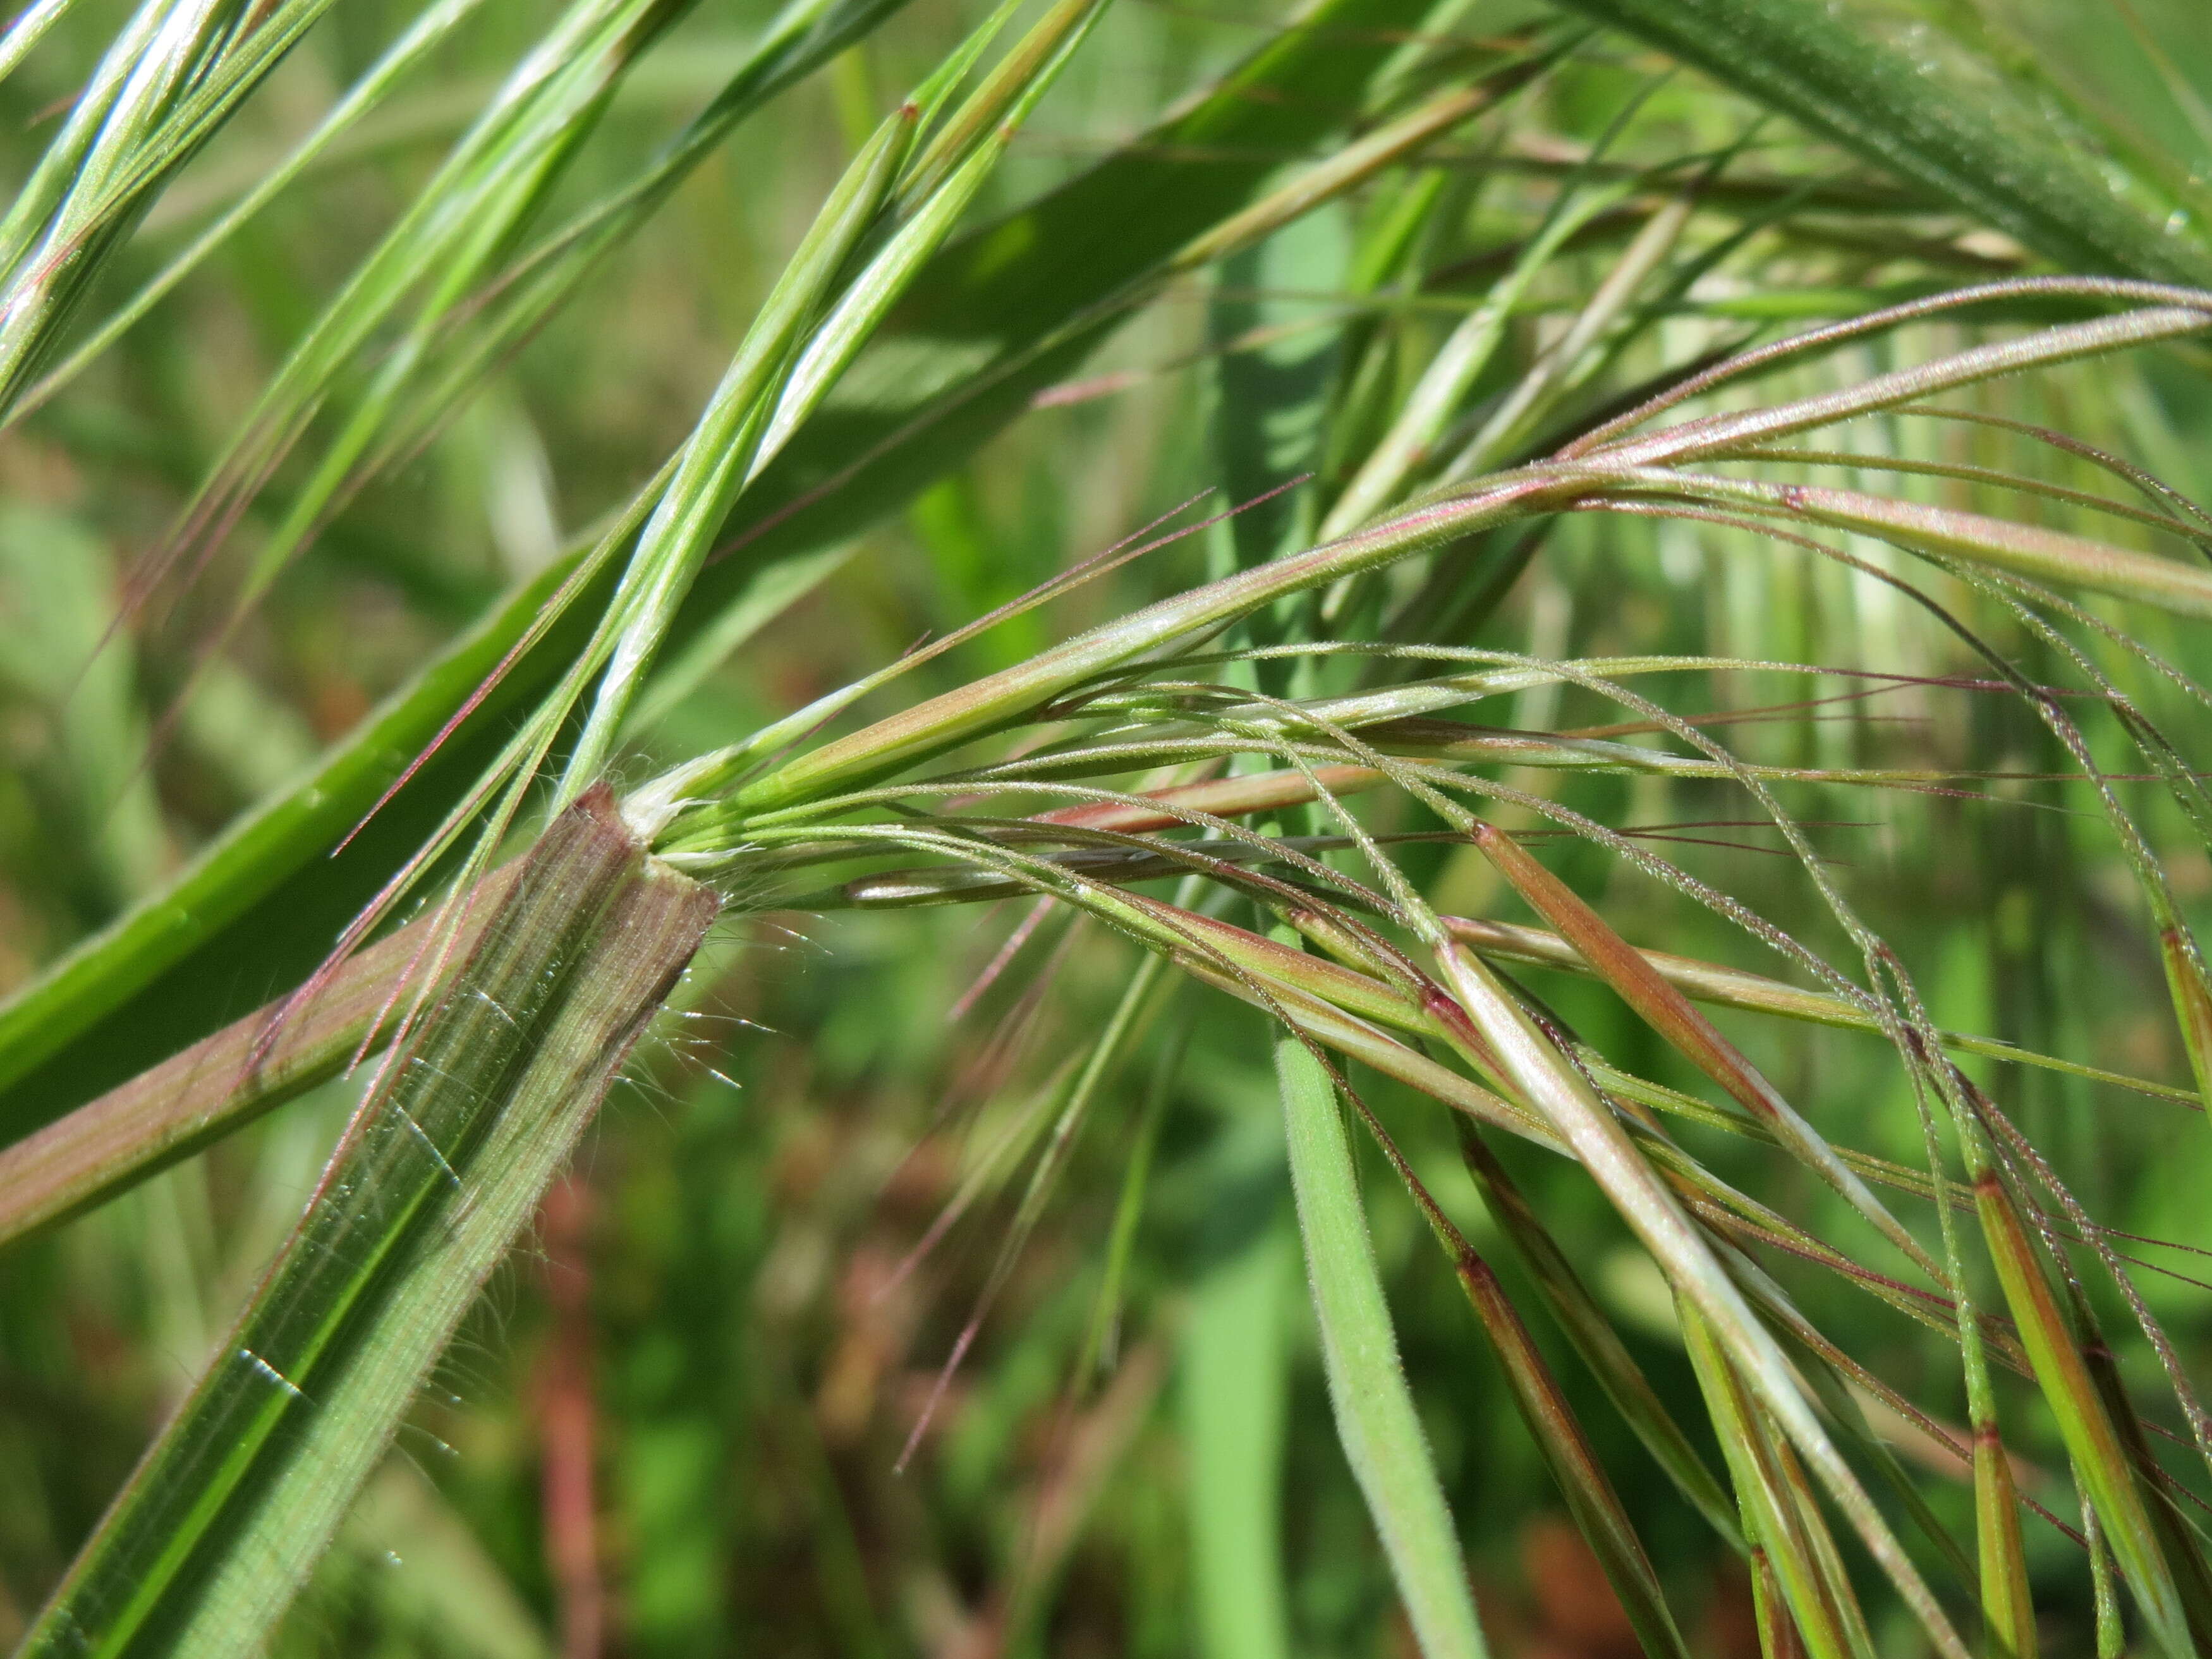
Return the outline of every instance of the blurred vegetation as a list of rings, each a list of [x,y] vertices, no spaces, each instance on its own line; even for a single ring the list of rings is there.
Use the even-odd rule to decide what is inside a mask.
[[[1219,992],[1164,975],[1053,1184],[1049,1206],[1006,1263],[1042,1136],[1141,953],[1110,930],[1045,902],[801,915],[743,890],[501,1273],[275,1641],[280,1654],[1391,1655],[1415,1650],[1367,1512],[1333,1429],[1302,1267],[1268,1021]],[[0,990],[46,967],[157,890],[244,810],[283,787],[511,591],[602,528],[686,436],[751,317],[842,168],[906,89],[980,20],[950,0],[912,0],[721,140],[551,314],[313,532],[234,623],[343,402],[309,427],[226,532],[152,580],[205,477],[328,296],[370,252],[556,9],[534,3],[477,9],[366,117],[124,335],[0,435]],[[863,708],[890,712],[1191,584],[1306,544],[1468,312],[1562,203],[1619,184],[1543,261],[1439,453],[1473,437],[1635,246],[1656,273],[1637,285],[1583,381],[1557,389],[1490,464],[1553,444],[1669,367],[1965,282],[2051,268],[2018,239],[1656,46],[1515,0],[1404,8],[1408,72],[1430,86],[1529,43],[1569,43],[1492,111],[1218,263],[1158,284],[1097,350],[911,489],[885,484],[719,654],[704,648],[647,691],[617,785],[641,783],[950,632],[1202,496],[1202,513],[1280,494],[918,667]],[[1750,763],[1793,770],[1891,768],[1925,781],[1882,787],[1783,779],[1822,868],[1910,968],[1937,1025],[2191,1090],[2189,1059],[2123,852],[2060,742],[1939,619],[1875,575],[1681,520],[1563,514],[1521,569],[1503,532],[1392,574],[1345,629],[1550,659],[1663,655],[1814,665],[1688,670],[1634,683]],[[66,1224],[11,1245],[0,1267],[0,1638],[17,1639],[177,1402],[311,1192],[363,1083],[328,1083]],[[1426,1437],[1455,1516],[1493,1652],[1602,1659],[1639,1652],[1449,1267],[1382,1158],[1354,1135],[1376,1252]],[[2185,0],[1940,0],[1849,8],[1851,23],[2063,146],[2191,249],[2212,176],[2212,45]],[[2212,1290],[2203,1281],[2212,1145],[2192,1106],[2035,1068],[1967,1060],[2138,1270],[2182,1368],[2212,1377]],[[1750,1580],[1739,1559],[1664,1478],[1556,1328],[1429,1101],[1365,1072],[1364,1096],[1447,1214],[1495,1262],[1647,1548],[1692,1650],[1719,1659],[1759,1652]],[[1143,137],[1287,26],[1279,9],[1126,0],[1106,9],[963,221],[988,227]],[[262,176],[405,27],[413,9],[348,0],[312,30],[146,211],[97,279],[74,340]],[[1514,787],[1644,839],[1854,973],[1856,952],[1747,796],[1723,781],[1506,766]],[[2201,343],[2060,367],[1954,395],[1949,406],[2056,430],[2212,493],[2212,392]],[[561,222],[636,176],[721,87],[769,20],[752,1],[681,9],[622,78],[531,223]],[[1576,1167],[1531,1146],[1496,1144],[1671,1412],[1722,1467],[1667,1281]],[[1727,1033],[1826,1135],[1914,1168],[1925,1164],[1911,1085],[1880,1036],[1716,1012]],[[1771,952],[1602,848],[1494,802],[1493,819],[1641,946],[1780,972]],[[1954,1339],[1900,1315],[1819,1261],[1759,1258],[1816,1325],[1941,1425],[1968,1417]],[[131,7],[82,0],[0,85],[0,158],[25,177]],[[2092,463],[1998,426],[1881,416],[1818,441],[2115,493]],[[1711,1085],[1616,995],[1585,977],[1530,967],[1522,984],[1558,1020],[1623,1070],[1705,1097]],[[2212,919],[2212,870],[2185,804],[2124,741],[2076,710],[2113,783],[2200,927]],[[1939,316],[1763,376],[1732,401],[1808,395],[1960,349],[2039,314]],[[1822,1238],[1850,1235],[1844,1202],[1770,1146],[1686,1127],[1683,1143],[1720,1176]],[[2023,1522],[2042,1650],[2099,1651],[2091,1579],[2078,1543],[2032,1515]],[[1438,839],[1392,849],[1439,912],[1538,921],[1474,848]],[[2160,1453],[2197,1490],[2181,1417],[2125,1303],[2082,1275]],[[2056,1420],[2033,1386],[2000,1373],[1999,1410],[2023,1491],[2076,1513]],[[1494,725],[1668,746],[1616,702],[1571,683],[1530,685]],[[1987,592],[1922,577],[1971,628],[2038,684],[2082,684],[2074,665]],[[1966,1468],[1917,1425],[1875,1406],[1876,1426],[1946,1529],[1974,1535]],[[2212,670],[2200,622],[2094,601],[2186,674]],[[2204,713],[2182,691],[2091,639],[2184,755]],[[196,958],[199,988],[227,1019],[287,988],[283,969]],[[1297,111],[1311,136],[1230,161],[1289,167],[1378,112]],[[1881,1652],[1929,1650],[1854,1554]],[[1169,210],[1223,157],[1155,146]],[[1954,507],[1987,507],[1994,489],[1952,477],[1880,486]],[[1264,662],[1246,683],[1282,696],[1349,688]],[[1434,830],[1413,802],[1374,797],[1375,832]],[[1679,198],[1687,214],[1664,247],[1637,242]],[[1906,560],[1869,538],[1850,548],[1882,572]]]

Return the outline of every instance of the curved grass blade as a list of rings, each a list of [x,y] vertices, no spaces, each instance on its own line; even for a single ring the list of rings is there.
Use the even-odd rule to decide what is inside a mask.
[[[1781,981],[1674,954],[1640,949],[1638,953],[1672,985],[1693,1000],[1834,1028],[1881,1033],[1883,1027],[1876,1014],[1833,993],[1803,989]],[[1488,920],[1452,916],[1443,919],[1454,935],[1486,955],[1537,966],[1565,969],[1583,974],[1593,971],[1566,940],[1547,931]],[[2040,1067],[2185,1104],[2196,1102],[2191,1092],[2021,1049],[1996,1039],[1946,1030],[1936,1034],[1942,1047],[1959,1053]]]
[[[234,8],[219,4],[141,5],[117,35],[0,225],[0,411],[10,406],[46,358],[106,263],[167,183],[228,119],[327,9],[331,0],[277,0],[240,17]],[[25,46],[44,25],[34,10],[18,23],[32,25]]]
[[[1683,995],[1604,921],[1598,913],[1495,825],[1482,822],[1473,830],[1473,840],[1516,892],[1566,938],[1596,972],[1663,1038],[1775,1133],[1777,1138],[1939,1285],[1949,1277],[1916,1239],[1741,1052],[1697,1012]]]
[[[1706,1241],[1663,1186],[1620,1123],[1479,961],[1447,939],[1437,949],[1438,965],[1460,1004],[1503,1061],[1511,1079],[1577,1153],[1669,1278],[1679,1299],[1710,1324],[1733,1373],[1741,1366],[1745,1385],[1815,1470],[1938,1650],[1951,1659],[1966,1659],[1963,1643],[1801,1395],[1778,1346],[1725,1273]],[[1802,1620],[1807,1613],[1792,1592]]]

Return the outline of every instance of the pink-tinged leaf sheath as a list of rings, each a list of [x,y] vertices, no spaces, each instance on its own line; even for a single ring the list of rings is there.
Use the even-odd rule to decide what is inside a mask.
[[[280,998],[0,1152],[0,1246],[70,1218],[338,1073],[363,1047],[380,1047],[407,1004],[394,988],[423,954],[427,939],[446,918],[440,908],[348,960],[304,1003]],[[491,871],[464,900],[452,962],[471,951],[523,866],[518,862]]]
[[[1824,486],[1748,481],[1654,469],[1622,469],[1616,487],[1631,491],[1656,489],[1667,495],[1751,509],[1754,513],[1876,537],[1933,556],[1955,558],[2030,579],[2091,590],[2195,618],[2212,617],[2212,574],[2203,564],[2142,553],[2086,537],[2007,519]]]
[[[132,1476],[25,1643],[31,1656],[226,1655],[257,1650],[383,1451],[413,1396],[698,945],[717,907],[713,894],[649,861],[602,791],[592,791],[552,824],[494,912],[451,988],[389,1062],[349,1127],[308,1208],[204,1374]]]

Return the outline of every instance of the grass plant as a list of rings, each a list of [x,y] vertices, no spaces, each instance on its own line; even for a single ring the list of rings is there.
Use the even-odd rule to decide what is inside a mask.
[[[774,15],[646,0],[514,7],[62,1],[0,33],[16,195],[0,230],[0,690],[19,760],[0,790],[0,1633],[27,1654],[1297,1654],[2171,1656],[2212,1650],[2212,1334],[2201,1218],[2212,1078],[2205,722],[2212,65],[2180,7],[1741,0],[1338,0],[1230,14],[1096,0],[795,0]]]

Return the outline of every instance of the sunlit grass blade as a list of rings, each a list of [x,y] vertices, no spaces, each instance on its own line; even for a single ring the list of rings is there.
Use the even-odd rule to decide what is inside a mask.
[[[2192,618],[2212,617],[2212,580],[2199,565],[2142,553],[2101,541],[2011,520],[1820,486],[1718,479],[1705,476],[1654,474],[1620,480],[1628,489],[1656,483],[1694,499],[1880,538],[1916,551],[1959,559],[2027,578],[2115,595]]]
[[[1508,1074],[1577,1154],[1668,1277],[1676,1294],[1709,1324],[1733,1371],[1741,1368],[1745,1385],[1808,1462],[1940,1652],[1961,1659],[1966,1651],[1940,1607],[1799,1392],[1784,1358],[1691,1221],[1659,1181],[1619,1121],[1571,1069],[1483,964],[1448,940],[1437,951],[1444,981],[1504,1063]]]
[[[2212,258],[2192,239],[2166,235],[2158,221],[2116,192],[2090,164],[2032,129],[2035,118],[2017,107],[2002,123],[1996,116],[2004,106],[1925,71],[1901,43],[1893,45],[1836,13],[1784,0],[1568,0],[1574,10],[1632,33],[1845,145],[1887,171],[1916,184],[2069,267],[2185,282],[2212,279]]]
[[[1747,972],[1666,952],[1644,950],[1638,952],[1670,984],[1694,1000],[1815,1024],[1879,1033],[1884,1029],[1875,1013],[1831,992],[1810,990]],[[1592,971],[1577,951],[1557,933],[1487,919],[1446,917],[1453,934],[1485,953],[1505,960],[1587,973]],[[1948,1030],[1937,1033],[1942,1046],[1953,1051],[2048,1069],[2183,1103],[2194,1099],[2191,1093],[2147,1079],[2130,1078],[2018,1048],[1995,1039]]]
[[[0,1007],[0,1133],[33,1128],[247,1011],[230,986],[295,984],[503,744],[515,714],[559,680],[590,635],[586,611],[604,604],[604,583],[508,666],[489,696],[471,703],[485,680],[538,623],[541,606],[574,568],[574,556],[528,582],[426,667],[304,780],[218,839],[157,898]],[[1125,287],[1255,196],[1272,167],[1264,161],[1182,159],[1182,151],[1303,143],[1339,119],[1395,50],[1375,29],[1396,26],[1394,0],[1328,0],[1237,68],[1188,111],[1061,191],[934,257],[923,269],[891,337],[951,365],[951,377],[913,370],[866,392],[863,419],[848,399],[823,410],[760,482],[762,523],[775,520],[857,454],[894,439],[881,458],[742,556],[708,567],[678,617],[670,648],[678,649],[773,557],[823,545],[895,507],[900,491],[953,464],[1026,408],[1030,391],[1061,371],[1061,358],[1044,359],[978,403],[994,371],[975,368],[967,340],[981,332],[1014,351]],[[335,861],[325,860],[391,784],[460,714],[444,746]],[[806,63],[813,33],[779,44],[770,68]],[[908,425],[925,406],[942,416]],[[909,483],[884,493],[885,474]]]
[[[305,172],[328,147],[376,107],[421,60],[482,3],[482,0],[440,0],[422,11],[279,164],[261,175],[242,198],[226,210],[84,339],[73,346],[65,360],[46,373],[0,416],[0,427],[11,424],[48,399],[109,347],[232,235]]]
[[[70,112],[0,222],[0,410],[10,405],[47,356],[104,264],[166,183],[222,127],[328,8],[331,0],[280,0],[240,18],[226,6],[143,4],[126,22],[71,106]],[[19,20],[9,48],[24,51],[55,13],[39,7]]]
[[[197,1388],[143,1462],[27,1638],[26,1653],[77,1656],[146,1650],[222,1656],[259,1645],[373,1468],[424,1377],[698,944],[717,904],[712,895],[647,864],[603,796],[592,798],[558,821],[507,896],[447,996],[387,1067],[352,1124],[306,1215]]]
[[[1414,1632],[1427,1659],[1482,1659],[1486,1651],[1469,1590],[1459,1542],[1405,1378],[1368,1231],[1352,1152],[1328,1073],[1298,1040],[1285,1037],[1276,1044],[1276,1065],[1290,1146],[1292,1177],[1328,1384],[1339,1435],[1381,1537]]]
[[[560,798],[571,800],[597,778],[623,724],[631,701],[656,656],[671,617],[685,595],[732,500],[742,487],[763,428],[802,334],[817,314],[839,272],[882,209],[913,136],[912,113],[902,110],[884,121],[847,169],[762,307],[685,444],[669,483],[641,532],[601,623],[595,650],[583,659],[586,670],[605,662],[595,697],[566,767]]]
[[[1909,1258],[1940,1283],[1948,1278],[1923,1248],[1741,1053],[1693,1009],[1686,999],[1577,895],[1503,831],[1486,823],[1474,830],[1474,842],[1521,896],[1568,939],[1591,966],[1658,1034],[1775,1132],[1780,1141],[1864,1216]]]

